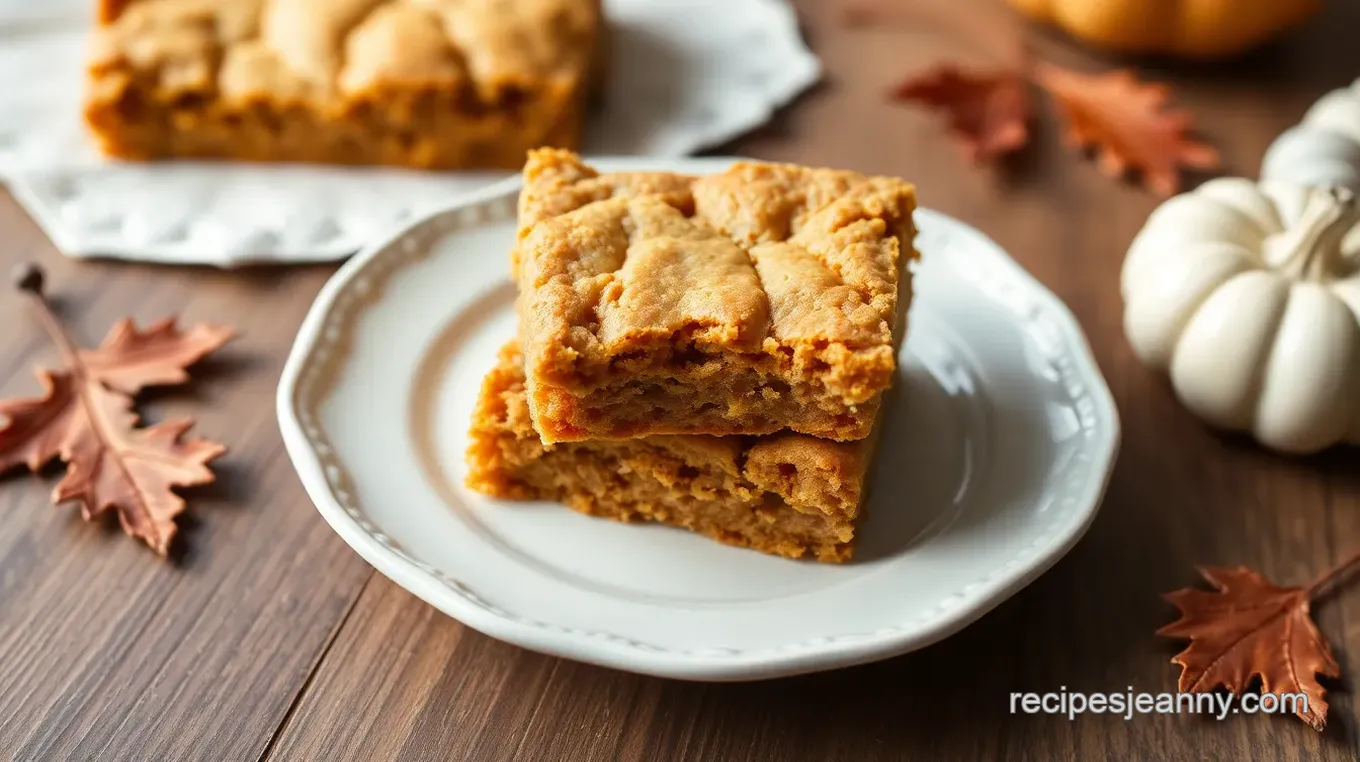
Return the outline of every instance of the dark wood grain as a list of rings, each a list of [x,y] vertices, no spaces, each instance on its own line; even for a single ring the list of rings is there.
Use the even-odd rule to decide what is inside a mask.
[[[1318,607],[1319,626],[1341,654],[1345,680],[1332,694],[1331,724],[1321,737],[1287,717],[1083,716],[1077,719],[1009,714],[1012,691],[1174,691],[1178,672],[1168,661],[1181,644],[1151,635],[1176,614],[1159,593],[1195,583],[1194,564],[1250,564],[1282,583],[1301,582],[1360,547],[1360,459],[1354,449],[1296,461],[1269,455],[1242,439],[1212,434],[1177,405],[1165,380],[1141,367],[1122,338],[1118,271],[1127,244],[1158,201],[1133,185],[1113,183],[1060,145],[1052,117],[1041,117],[1035,149],[1004,174],[971,167],[929,114],[885,102],[884,91],[902,76],[947,55],[985,61],[989,53],[927,23],[851,29],[840,23],[840,2],[799,0],[810,41],[827,66],[827,81],[759,132],[724,150],[760,157],[899,174],[917,181],[923,202],[985,229],[1071,306],[1090,337],[1125,421],[1122,454],[1100,517],[1077,548],[1044,577],[956,636],[913,655],[833,673],[748,684],[699,684],[642,677],[542,656],[491,640],[458,624],[367,569],[315,515],[282,454],[272,412],[273,385],[294,330],[329,268],[221,272],[68,261],[58,256],[12,202],[0,202],[0,267],[25,258],[43,261],[79,335],[88,342],[124,312],[146,319],[173,311],[239,326],[245,334],[188,395],[159,398],[151,412],[193,412],[204,432],[231,445],[221,485],[197,493],[181,566],[163,565],[139,546],[46,504],[49,481],[18,477],[0,486],[0,753],[17,759],[394,760],[821,760],[1360,759],[1360,714],[1348,689],[1360,670],[1345,654],[1360,647],[1360,592],[1347,590]],[[1322,18],[1289,40],[1229,65],[1195,66],[1136,61],[1149,77],[1171,81],[1235,173],[1254,174],[1265,146],[1319,95],[1360,73],[1360,5],[1333,1]],[[15,300],[0,299],[0,394],[31,392],[28,365],[52,355]],[[1042,56],[1092,70],[1131,63],[1091,54],[1055,33],[1029,31]],[[956,0],[978,9],[991,32],[1018,32],[1023,24],[995,0]]]
[[[284,455],[270,400],[294,329],[330,269],[264,270],[236,273],[74,261],[59,256],[9,197],[0,200],[0,270],[23,260],[37,261],[47,269],[49,288],[74,335],[85,344],[96,344],[113,321],[128,313],[141,322],[180,312],[186,322],[209,321],[233,325],[242,335],[196,373],[202,381],[182,390],[158,394],[143,411],[153,418],[179,413],[198,417],[198,432],[228,444],[230,451],[216,466],[221,481],[195,491],[173,563],[164,562],[105,522],[86,524],[73,507],[52,508],[47,499],[55,479],[11,474],[0,485],[0,758],[23,760],[244,760],[260,757],[371,571],[319,520]],[[15,396],[39,391],[29,368],[58,361],[20,297],[0,293],[0,395]]]

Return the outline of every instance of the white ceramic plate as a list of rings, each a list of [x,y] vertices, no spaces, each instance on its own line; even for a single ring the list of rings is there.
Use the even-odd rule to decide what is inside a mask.
[[[480,381],[514,327],[508,258],[518,180],[495,186],[410,226],[348,262],[323,290],[301,330],[281,382],[277,406],[286,447],[310,495],[327,521],[364,559],[412,593],[477,630],[533,650],[637,672],[690,679],[739,680],[794,674],[871,661],[923,647],[967,625],[1042,573],[1077,542],[1095,515],[1118,449],[1119,425],[1112,398],[1069,311],[985,237],[966,225],[926,209],[918,213],[922,259],[901,372],[907,393],[885,431],[855,562],[840,566],[786,560],[718,544],[682,530],[593,519],[553,504],[496,502],[464,489],[466,432]],[[730,160],[599,159],[603,169],[660,169],[702,174],[722,169]]]

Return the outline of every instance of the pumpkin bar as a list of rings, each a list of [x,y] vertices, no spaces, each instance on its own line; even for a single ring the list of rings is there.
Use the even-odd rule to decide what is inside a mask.
[[[898,179],[782,164],[742,162],[719,174],[699,178],[661,174],[599,174],[566,150],[532,151],[525,167],[513,264],[518,284],[519,335],[525,358],[527,398],[533,423],[545,444],[664,434],[763,435],[785,430],[842,441],[867,437],[880,405],[880,394],[891,385],[911,294],[907,261],[913,259],[914,186]]]
[[[484,381],[471,427],[466,484],[472,489],[499,498],[552,500],[588,515],[623,521],[652,521],[691,530],[722,542],[791,558],[809,556],[824,562],[843,562],[850,558],[874,441],[838,443],[795,434],[755,437],[667,436],[543,445],[531,421],[522,356],[513,342],[502,350],[497,365]]]
[[[101,0],[89,69],[84,118],[104,153],[123,158],[214,157],[246,160],[398,165],[422,168],[520,168],[529,149],[540,146],[576,146],[589,88],[599,69],[602,32],[600,0]]]

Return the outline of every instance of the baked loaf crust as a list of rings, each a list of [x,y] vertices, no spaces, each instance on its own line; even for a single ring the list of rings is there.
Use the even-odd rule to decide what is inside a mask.
[[[530,419],[522,358],[514,342],[502,349],[497,366],[484,380],[470,433],[468,487],[498,498],[551,500],[563,503],[581,513],[623,521],[654,521],[694,531],[722,542],[791,558],[809,556],[825,562],[843,562],[850,558],[874,441],[838,443],[795,434],[758,437],[660,436],[614,441],[600,440],[544,447]]]
[[[578,142],[587,93],[600,64],[601,18],[599,0],[100,0],[84,117],[104,152],[124,158],[215,157],[247,160],[399,165],[424,168],[520,168],[529,149],[541,146],[574,147]]]
[[[763,435],[785,430],[842,441],[866,437],[878,412],[881,393],[891,385],[911,294],[906,261],[913,258],[914,186],[897,179],[790,165],[741,162],[722,174],[699,178],[662,174],[599,174],[566,150],[532,151],[525,167],[513,267],[519,284],[519,336],[525,355],[528,401],[534,425],[545,444],[660,434]]]

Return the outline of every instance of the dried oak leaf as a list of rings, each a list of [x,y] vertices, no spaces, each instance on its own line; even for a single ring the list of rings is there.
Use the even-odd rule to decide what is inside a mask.
[[[131,394],[147,386],[182,382],[187,379],[183,368],[224,344],[232,334],[226,329],[200,325],[183,334],[167,320],[142,333],[126,320],[116,325],[99,349],[78,351],[67,371],[38,371],[44,394],[32,399],[0,400],[0,473],[22,465],[36,471],[55,457],[69,464],[67,472],[53,492],[53,503],[77,500],[87,521],[113,508],[125,532],[146,542],[158,554],[165,555],[176,532],[174,519],[184,510],[184,502],[172,488],[207,484],[215,478],[206,464],[226,451],[222,445],[201,439],[183,438],[192,422],[178,419],[139,429]]]
[[[1189,137],[1192,121],[1187,113],[1165,109],[1170,90],[1166,85],[1143,83],[1127,70],[1098,75],[1083,74],[1049,64],[1039,63],[1032,68],[1035,81],[1051,95],[1066,123],[1068,142],[1080,148],[1097,148],[1099,169],[1110,177],[1121,177],[1130,169],[1139,171],[1148,186],[1165,197],[1176,193],[1180,186],[1180,171],[1184,167],[1211,171],[1219,167],[1219,158],[1214,149]]]
[[[969,159],[976,162],[1002,156],[1023,148],[1029,140],[1030,102],[1027,82],[1018,72],[1005,69],[985,72],[971,71],[952,64],[942,64],[921,74],[908,78],[895,87],[892,94],[895,99],[916,102],[947,114],[949,130],[959,138]]]
[[[1306,693],[1308,700],[1306,709],[1300,705],[1296,715],[1320,732],[1325,726],[1327,710],[1325,692],[1316,675],[1338,678],[1341,672],[1330,648],[1310,619],[1310,597],[1314,588],[1285,588],[1274,585],[1248,568],[1200,568],[1200,572],[1217,591],[1186,588],[1162,596],[1181,610],[1182,618],[1157,630],[1157,635],[1190,639],[1191,643],[1171,660],[1182,667],[1178,690],[1189,693],[1208,692],[1220,685],[1239,695],[1257,674],[1261,677],[1263,691],[1270,693]]]

